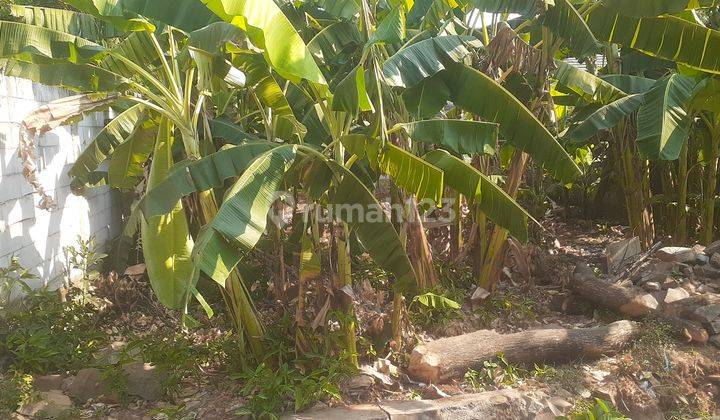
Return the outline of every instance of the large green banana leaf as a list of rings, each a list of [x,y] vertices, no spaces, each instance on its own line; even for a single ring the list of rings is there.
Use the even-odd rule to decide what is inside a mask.
[[[637,119],[637,146],[642,157],[651,160],[674,160],[678,158],[682,147],[688,136],[691,120],[688,109],[698,81],[690,77],[678,74],[674,74],[663,79],[659,80],[653,88],[644,94],[644,103],[640,108]]]
[[[154,31],[155,27],[144,19],[130,18],[125,17],[120,3],[123,0],[64,0],[65,3],[74,7],[79,10],[111,24],[123,31]]]
[[[50,64],[39,64],[13,60],[0,59],[0,72],[8,76],[20,77],[47,86],[55,86],[82,93],[112,92],[121,90],[121,86],[128,80],[115,74],[91,65],[62,62]]]
[[[335,111],[343,111],[355,116],[360,111],[370,111],[374,109],[367,91],[365,79],[365,71],[363,66],[359,65],[354,69],[342,80],[338,84],[334,90],[334,94],[331,109]]]
[[[720,115],[720,79],[713,77],[707,77],[700,82],[696,88],[696,92],[692,102],[691,107],[696,110],[701,110],[710,111]]]
[[[720,1],[716,0],[621,0],[603,0],[603,3],[609,8],[623,15],[635,17],[653,17],[665,14],[675,14],[690,9],[714,7],[720,5]]]
[[[418,118],[430,118],[436,116],[447,104],[450,98],[450,91],[444,82],[441,74],[437,74],[407,89],[401,94],[406,108],[410,114]]]
[[[197,241],[193,250],[193,260],[198,269],[202,271],[222,287],[226,288],[226,282],[234,268],[238,265],[242,258],[242,255],[237,248],[230,245],[221,234],[206,225],[201,231]]]
[[[0,21],[0,58],[13,58],[24,61],[31,62],[43,59],[67,60],[74,63],[88,62],[106,49],[95,43],[79,37],[44,27],[18,22]]]
[[[143,121],[146,116],[144,105],[135,105],[120,114],[110,122],[98,133],[90,144],[86,146],[69,171],[69,176],[74,178],[73,184],[79,186],[87,183],[87,178],[91,173],[97,169],[100,164],[113,154],[117,147],[127,139]]]
[[[413,140],[445,147],[454,152],[460,154],[494,154],[497,146],[499,130],[499,124],[474,121],[462,120],[435,119],[401,124],[395,126],[404,130],[407,134]]]
[[[542,10],[543,4],[549,2],[546,0],[468,0],[468,5],[481,11],[491,13],[515,13],[523,15],[529,15],[536,14]]]
[[[447,152],[438,150],[429,153],[422,158],[445,171],[447,185],[466,196],[493,222],[509,231],[511,235],[524,242],[528,241],[528,220],[534,220],[517,202],[483,174],[463,161],[451,155]]]
[[[588,27],[586,23],[569,0],[554,0],[554,6],[550,6],[544,16],[543,25],[549,28],[564,41],[564,45],[577,57],[583,57],[592,56],[599,51],[600,45],[595,37]]]
[[[154,140],[157,135],[157,123],[151,119],[147,119],[136,125],[134,132],[122,143],[117,146],[112,154],[108,168],[108,184],[112,187],[122,189],[134,189],[144,175],[144,166],[149,158],[154,146]]]
[[[364,41],[356,26],[349,22],[345,21],[341,21],[332,24],[324,28],[308,42],[308,49],[317,57],[325,62],[332,60],[340,53],[348,48],[362,46]]]
[[[141,227],[144,257],[151,285],[159,301],[164,305],[170,308],[178,308],[183,306],[190,289],[196,282],[195,270],[192,261],[193,240],[190,235],[187,221],[181,201],[177,201],[170,213],[163,215],[141,220]],[[154,188],[164,180],[172,164],[172,127],[165,119],[160,126],[153,156],[153,160],[148,181],[148,189]]]
[[[353,173],[330,159],[326,162],[335,174],[343,177],[330,196],[330,203],[336,206],[349,206],[354,210],[358,204],[365,212],[365,219],[361,220],[349,210],[336,212],[336,216],[348,224],[372,259],[385,270],[395,275],[394,291],[408,293],[415,291],[417,285],[414,271],[404,246],[395,228],[372,193]]]
[[[557,67],[555,77],[560,85],[565,86],[588,103],[595,103],[608,104],[627,95],[619,89],[609,82],[586,71],[560,60],[555,60]]]
[[[436,205],[440,204],[442,199],[443,185],[443,172],[439,169],[431,165],[409,152],[388,142],[385,147],[380,156],[379,168],[385,173],[391,176],[397,185],[403,188],[408,192],[413,194],[419,199],[428,199],[433,200]]]
[[[451,91],[451,98],[455,105],[482,118],[487,121],[499,123],[501,135],[509,142],[527,153],[547,171],[556,178],[568,182],[580,175],[581,171],[573,160],[555,138],[523,104],[508,91],[483,73],[459,63],[445,73],[445,83]]]
[[[119,43],[111,48],[98,65],[102,68],[124,77],[130,78],[137,77],[137,70],[132,68],[116,57],[118,55],[123,57],[131,61],[135,64],[146,70],[152,69],[159,60],[158,54],[154,46],[153,41],[149,32],[133,32]]]
[[[249,141],[257,141],[262,140],[253,134],[245,132],[241,127],[226,119],[222,118],[218,118],[209,121],[211,131],[213,138],[220,138],[224,140],[228,143],[237,145],[245,143]]]
[[[460,4],[455,0],[414,0],[413,5],[407,16],[407,22],[413,27],[420,26],[424,28],[429,28],[436,27],[452,9],[458,7]]]
[[[639,76],[620,74],[610,74],[610,75],[601,76],[603,80],[611,84],[622,91],[628,94],[637,94],[646,92],[654,86],[656,80]]]
[[[227,146],[217,152],[213,153],[198,160],[181,162],[174,166],[165,179],[154,188],[149,188],[145,196],[141,201],[140,206],[146,218],[165,214],[173,209],[174,204],[182,198],[195,192],[205,191],[223,186],[225,180],[243,175],[253,161],[278,145],[268,142],[260,142],[256,143],[248,143],[238,146]]]
[[[234,53],[233,64],[245,73],[247,77],[247,85],[252,88],[254,93],[262,104],[272,109],[277,122],[276,127],[276,136],[290,142],[295,135],[299,139],[303,139],[307,131],[306,127],[298,121],[282,89],[272,74],[262,54],[246,52]]]
[[[220,233],[230,241],[238,244],[247,249],[253,249],[261,238],[267,227],[268,213],[284,184],[285,174],[295,162],[298,155],[298,147],[294,145],[284,145],[273,149],[256,158],[228,191],[218,212],[211,224],[212,228]]]
[[[43,7],[23,6],[18,6],[10,7],[10,15],[24,23],[43,27],[83,38],[94,42],[99,43],[108,38],[114,38],[121,37],[124,33],[112,26],[104,24],[91,15],[67,10]]]
[[[451,35],[435,37],[412,44],[402,49],[385,61],[382,66],[383,75],[387,84],[391,86],[410,87],[438,73],[447,67],[443,64],[449,61],[460,62],[470,53],[471,47],[479,47],[479,42],[475,37]]]
[[[273,0],[201,0],[207,7],[218,15],[221,19],[234,24],[246,31],[253,44],[264,49],[271,65],[280,75],[289,80],[297,81],[304,79],[319,85],[326,85],[325,79],[304,42],[290,22]]]
[[[391,10],[380,22],[375,32],[373,33],[368,41],[368,44],[381,43],[392,44],[401,42],[405,39],[406,33],[405,13],[402,5],[398,5]]]
[[[122,8],[169,25],[187,32],[195,31],[220,20],[215,14],[206,7],[199,0],[121,0]]]
[[[599,131],[606,130],[613,128],[629,115],[638,110],[645,100],[642,94],[634,94],[619,99],[609,104],[603,106],[584,119],[581,123],[570,129],[562,139],[570,142],[583,142],[589,139]]]
[[[599,40],[618,44],[639,50],[649,55],[685,64],[697,69],[713,73],[720,73],[720,32],[713,30],[674,16],[666,16],[651,18],[639,18],[620,15],[609,8],[600,6],[593,9],[588,16],[588,25]]]

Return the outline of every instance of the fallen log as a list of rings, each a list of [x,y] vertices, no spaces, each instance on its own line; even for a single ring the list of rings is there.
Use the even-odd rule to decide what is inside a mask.
[[[579,264],[573,272],[569,286],[573,292],[588,301],[615,311],[623,315],[634,317],[648,317],[667,324],[671,326],[674,333],[680,337],[701,344],[706,344],[710,336],[705,329],[703,319],[696,315],[696,309],[717,301],[713,296],[701,296],[693,297],[666,304],[659,304],[656,298],[636,286],[622,286],[604,281],[596,276],[593,270],[585,264]]]
[[[591,268],[583,264],[578,264],[574,271],[569,284],[570,289],[578,295],[596,304],[613,310],[623,315],[634,317],[639,317],[650,314],[656,311],[658,307],[658,301],[651,295],[636,287],[625,287],[599,279]]]
[[[412,352],[409,365],[409,374],[413,379],[428,383],[443,383],[462,376],[470,369],[481,369],[484,361],[491,360],[501,352],[509,362],[528,364],[547,362],[563,362],[580,359],[591,359],[606,355],[616,354],[641,332],[639,324],[631,321],[619,321],[606,326],[584,329],[550,329],[532,330],[509,334],[500,334],[493,331],[484,330],[458,336],[439,339],[416,347]]]

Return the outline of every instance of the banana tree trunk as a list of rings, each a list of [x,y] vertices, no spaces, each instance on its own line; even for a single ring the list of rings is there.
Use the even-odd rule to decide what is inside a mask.
[[[508,231],[498,226],[494,226],[478,282],[479,286],[487,290],[493,290],[497,283],[505,256],[506,242]],[[517,149],[512,161],[509,173],[506,191],[512,198],[516,198],[519,188],[522,179],[529,159],[529,155]]]
[[[715,200],[717,188],[718,154],[720,146],[720,128],[716,125],[711,128],[711,154],[707,168],[707,178],[705,187],[704,200],[703,232],[702,237],[704,243],[708,244],[712,242],[713,238],[715,214]]]
[[[336,288],[340,290],[352,287],[351,257],[349,245],[349,226],[345,223],[341,221],[340,231],[336,237],[338,282]],[[341,324],[346,342],[346,349],[349,361],[356,369],[359,365],[358,360],[355,313],[353,299],[347,299],[344,306],[345,319],[341,320]]]
[[[678,181],[677,220],[676,243],[679,245],[684,245],[687,241],[687,201],[688,179],[688,143],[687,141],[683,144],[678,161]]]
[[[418,281],[418,290],[425,290],[432,287],[437,284],[437,274],[433,265],[432,254],[420,215],[415,197],[411,197],[407,200],[406,215],[407,242],[408,254],[415,270]]]

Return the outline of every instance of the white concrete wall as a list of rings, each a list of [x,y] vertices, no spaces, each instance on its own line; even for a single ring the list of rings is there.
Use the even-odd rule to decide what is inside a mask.
[[[106,187],[96,188],[90,191],[83,197],[73,195],[70,190],[70,179],[67,173],[76,158],[84,147],[104,125],[106,114],[102,113],[93,114],[77,125],[61,127],[37,139],[37,154],[40,180],[57,205],[51,212],[36,207],[39,200],[23,177],[21,162],[17,155],[20,123],[29,112],[48,102],[71,94],[62,90],[37,85],[25,80],[0,75],[0,267],[7,266],[12,255],[19,257],[21,264],[41,277],[36,286],[47,285],[54,286],[61,280],[66,270],[66,257],[62,247],[75,244],[79,235],[84,238],[94,235],[99,246],[117,234],[116,213],[113,209],[111,192]]]

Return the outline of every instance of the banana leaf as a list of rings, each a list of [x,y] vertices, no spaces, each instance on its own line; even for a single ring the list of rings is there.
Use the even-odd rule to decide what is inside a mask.
[[[712,73],[720,73],[720,32],[702,26],[674,16],[666,16],[646,18],[639,18],[620,15],[609,8],[600,6],[593,9],[589,14],[587,20],[589,26],[598,39],[606,42],[615,43],[641,51],[649,55],[681,63],[700,70]]]
[[[460,62],[470,53],[471,49],[480,46],[479,41],[473,37],[452,35],[454,36],[440,36],[417,42],[402,49],[385,61],[382,66],[382,72],[386,83],[391,86],[408,87],[413,86],[445,69],[445,62]]]
[[[121,113],[105,126],[85,148],[75,162],[69,171],[68,175],[73,178],[73,185],[79,187],[87,183],[87,176],[98,168],[100,164],[113,154],[117,147],[125,141],[136,129],[146,117],[145,105],[134,105],[127,110]]]
[[[631,1],[625,0],[603,0],[605,6],[625,16],[640,17],[653,17],[666,14],[676,14],[691,9],[715,7],[720,5],[720,1],[716,0],[635,0]]]
[[[445,147],[458,154],[486,154],[493,155],[497,146],[499,131],[499,124],[464,120],[435,119],[401,124],[397,124],[396,127],[404,130],[411,139],[425,143]]]
[[[219,151],[194,161],[186,161],[176,164],[170,171],[166,178],[154,188],[149,188],[146,194],[139,204],[146,218],[165,214],[172,210],[174,204],[182,198],[195,192],[205,191],[223,186],[225,180],[242,175],[254,160],[278,145],[269,142],[249,143],[238,146],[227,146]]]
[[[10,7],[10,16],[18,19],[23,23],[43,27],[76,36],[98,43],[100,43],[109,38],[117,38],[123,36],[125,33],[112,26],[104,24],[93,16],[88,14],[67,10],[44,7],[25,6],[15,5]]]
[[[642,94],[633,94],[619,99],[607,105],[601,107],[586,118],[579,124],[573,127],[567,132],[563,138],[564,141],[578,143],[586,141],[600,131],[604,130],[608,130],[614,127],[631,114],[639,109],[644,102],[644,98]]]
[[[119,90],[123,90],[122,87],[128,80],[108,71],[86,64],[77,64],[62,62],[48,64],[30,63],[21,61],[0,59],[0,73],[10,76],[26,79],[43,85],[59,87],[80,93],[92,93],[113,92]]]
[[[548,172],[558,179],[569,182],[581,174],[580,169],[555,138],[523,104],[509,92],[486,75],[474,69],[459,64],[445,72],[445,83],[451,91],[451,98],[455,105],[467,111],[475,114],[490,122],[497,122],[500,126],[500,134],[511,144],[527,153]]]
[[[594,56],[600,49],[600,45],[588,26],[569,0],[554,0],[554,6],[550,6],[544,16],[543,25],[549,28],[564,41],[564,45],[577,57],[583,57]]]
[[[191,254],[194,244],[189,232],[186,216],[181,202],[177,201],[173,205],[172,211],[164,215],[141,220],[141,227],[143,246],[143,252],[150,283],[159,301],[169,308],[180,308],[185,304],[190,288],[194,286],[197,280]],[[153,155],[153,160],[148,181],[148,189],[154,188],[165,179],[172,164],[172,130],[169,123],[165,119],[160,125]]]
[[[674,160],[678,158],[682,147],[688,137],[691,121],[688,109],[698,81],[690,77],[678,74],[674,74],[663,79],[659,80],[653,88],[644,94],[644,103],[640,108],[637,119],[637,144],[641,157],[650,160]]]
[[[123,142],[117,146],[112,154],[108,168],[108,184],[112,187],[120,189],[134,189],[142,178],[144,174],[144,165],[148,160],[154,147],[154,141],[157,135],[157,123],[151,119],[147,119],[135,125],[135,131]]]
[[[620,74],[610,74],[610,75],[601,76],[603,80],[611,84],[622,91],[628,94],[637,94],[646,92],[654,86],[656,80],[639,76]]]
[[[270,64],[283,77],[297,83],[301,78],[322,86],[327,84],[324,77],[303,40],[281,10],[273,0],[201,0],[205,5],[223,20],[236,25],[245,31],[254,45],[265,50]]]
[[[438,151],[429,152],[423,159],[444,170],[447,185],[464,195],[470,200],[491,220],[499,226],[509,231],[511,235],[523,242],[528,242],[528,220],[534,220],[517,202],[487,177],[468,164],[444,151]]]
[[[619,89],[609,82],[588,72],[578,68],[570,64],[560,60],[555,60],[557,68],[554,76],[560,84],[566,87],[585,101],[589,103],[595,103],[608,104],[626,96],[626,93]]]

